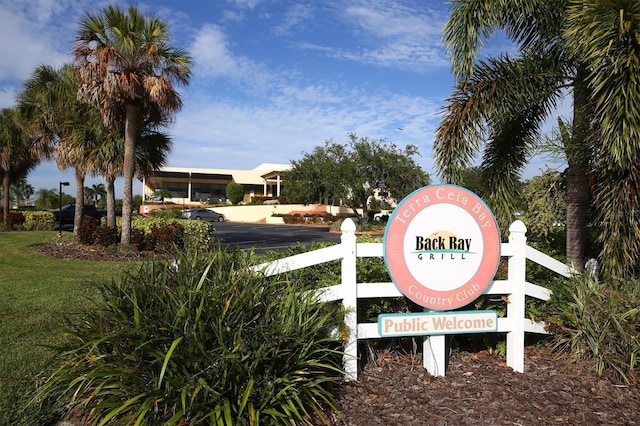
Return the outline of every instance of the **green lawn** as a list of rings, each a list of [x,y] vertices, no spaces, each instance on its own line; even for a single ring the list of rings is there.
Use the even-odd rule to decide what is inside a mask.
[[[115,264],[111,262],[69,261],[38,254],[31,251],[29,246],[56,239],[57,234],[53,231],[41,232],[0,232],[0,425],[42,424],[46,420],[33,407],[23,413],[19,412],[24,403],[24,396],[36,386],[34,379],[41,371],[46,370],[53,353],[47,346],[59,344],[65,337],[61,329],[65,316],[74,314],[80,306],[86,302],[86,298],[94,295],[95,283],[118,275],[124,264]],[[68,239],[67,233],[63,238]]]

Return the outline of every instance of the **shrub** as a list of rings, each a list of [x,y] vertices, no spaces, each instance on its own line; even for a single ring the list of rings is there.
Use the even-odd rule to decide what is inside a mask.
[[[226,197],[232,204],[236,205],[243,200],[244,196],[244,188],[241,184],[234,182],[230,182],[226,187]]]
[[[130,241],[131,245],[135,247],[139,251],[147,250],[145,243],[145,235],[146,235],[145,231],[139,228],[131,228]]]
[[[334,386],[343,380],[342,355],[337,349],[340,343],[330,337],[330,330],[336,326],[335,313],[316,303],[310,294],[300,292],[288,282],[268,280],[262,274],[250,272],[251,256],[239,250],[229,251],[218,250],[208,259],[201,256],[183,255],[175,262],[148,262],[125,273],[119,281],[114,281],[101,287],[102,298],[83,313],[82,320],[69,326],[76,343],[59,354],[59,367],[39,389],[34,401],[53,396],[63,404],[65,409],[89,424],[217,424],[221,425],[276,424],[311,424],[311,416],[327,420],[326,410],[336,411]]]
[[[195,250],[203,252],[209,250],[213,247],[215,230],[215,225],[205,221],[185,220],[179,220],[164,218],[155,218],[135,217],[132,222],[132,227],[138,229],[146,234],[146,236],[139,236],[139,239],[134,244],[132,236],[132,243],[140,250],[153,250],[157,238],[153,235],[149,235],[152,227],[163,227],[170,224],[179,223],[183,229],[183,239],[181,247],[190,250]],[[148,245],[145,246],[145,240]]]
[[[163,208],[161,209],[155,209],[150,212],[150,217],[154,218],[177,219],[181,218],[182,210],[179,208]]]
[[[94,244],[95,240],[94,234],[99,225],[99,220],[93,217],[89,216],[85,216],[79,229],[77,234],[78,240],[81,244],[90,245]]]
[[[591,360],[598,375],[606,371],[612,371],[625,381],[629,381],[628,373],[638,366],[638,358],[640,354],[640,336],[638,335],[640,319],[640,281],[636,280],[618,283],[614,285],[600,282],[585,273],[574,280],[573,301],[566,305],[566,311],[561,315],[568,320],[562,327],[555,327],[557,334],[556,349],[567,351],[575,357]]]
[[[55,217],[53,213],[48,211],[25,211],[21,213],[25,216],[24,228],[23,229],[27,231],[33,231],[52,230],[54,229]]]
[[[153,250],[159,252],[168,252],[184,248],[184,228],[178,223],[171,223],[164,226],[151,226],[150,233],[154,240]]]
[[[215,236],[215,226],[208,222],[196,220],[188,220],[180,222],[184,229],[184,245],[185,249],[202,252],[207,252],[211,250],[215,241],[214,234]]]
[[[95,229],[93,234],[94,244],[106,247],[109,246],[118,244],[120,238],[119,235],[118,229],[105,226],[106,225],[101,225]]]
[[[25,217],[22,212],[10,211],[9,212],[7,218],[7,225],[10,230],[22,229],[25,221]]]

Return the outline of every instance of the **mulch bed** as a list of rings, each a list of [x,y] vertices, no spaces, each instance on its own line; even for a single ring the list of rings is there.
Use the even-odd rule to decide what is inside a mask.
[[[421,358],[413,354],[397,354],[386,352],[364,366],[356,382],[345,384],[341,390],[339,404],[344,418],[334,420],[334,426],[451,425],[640,425],[640,384],[634,375],[629,385],[614,376],[597,377],[593,365],[585,362],[572,362],[551,352],[545,345],[533,345],[525,348],[525,373],[517,373],[507,366],[503,358],[487,351],[459,351],[452,353],[446,377],[433,377],[423,368]],[[158,254],[128,250],[112,250],[96,247],[79,246],[71,243],[52,242],[31,247],[36,252],[65,259],[119,261],[140,260],[158,258]]]
[[[502,357],[485,351],[473,352],[460,351],[453,354],[445,377],[434,378],[424,369],[420,358],[413,355],[388,355],[366,365],[356,381],[345,386],[340,398],[340,405],[345,417],[335,425],[361,426],[394,425],[631,425],[640,424],[640,390],[637,381],[625,385],[613,377],[597,377],[591,365],[570,362],[551,353],[547,347],[535,345],[525,348],[525,373],[517,373],[507,366]]]
[[[140,251],[133,249],[123,249],[115,247],[88,246],[67,242],[55,241],[57,242],[49,242],[32,246],[31,250],[38,253],[51,256],[62,259],[69,260],[104,261],[136,261],[168,258],[168,256],[148,251]]]

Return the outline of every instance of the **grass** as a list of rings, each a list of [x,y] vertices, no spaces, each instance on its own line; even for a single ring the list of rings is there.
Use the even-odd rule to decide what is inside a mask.
[[[47,419],[36,412],[20,412],[25,398],[35,387],[35,378],[48,367],[49,361],[54,352],[48,347],[57,345],[64,341],[65,337],[61,330],[65,316],[73,315],[78,307],[85,302],[87,296],[94,295],[93,289],[96,282],[117,276],[125,265],[111,262],[73,261],[59,259],[31,252],[30,246],[56,239],[57,233],[50,231],[37,232],[0,232],[0,321],[0,425],[46,424]],[[71,235],[65,234],[62,239],[68,240]]]

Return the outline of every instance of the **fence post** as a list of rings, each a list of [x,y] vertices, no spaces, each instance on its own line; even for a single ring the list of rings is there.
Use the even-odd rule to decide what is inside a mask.
[[[524,372],[524,342],[525,332],[524,328],[525,312],[526,246],[526,227],[522,221],[517,220],[510,225],[509,244],[511,248],[512,255],[508,261],[508,279],[511,292],[508,298],[507,309],[507,316],[510,326],[510,330],[507,334],[506,342],[507,346],[506,360],[509,367],[518,372]]]
[[[358,370],[358,341],[357,318],[357,287],[356,264],[357,253],[356,230],[356,225],[352,219],[348,218],[343,221],[341,228],[342,233],[341,238],[341,244],[343,248],[343,255],[341,269],[341,273],[343,292],[343,304],[345,311],[345,315],[344,319],[348,332],[347,341],[345,347],[345,355],[343,360],[347,381],[353,381],[357,380]]]

